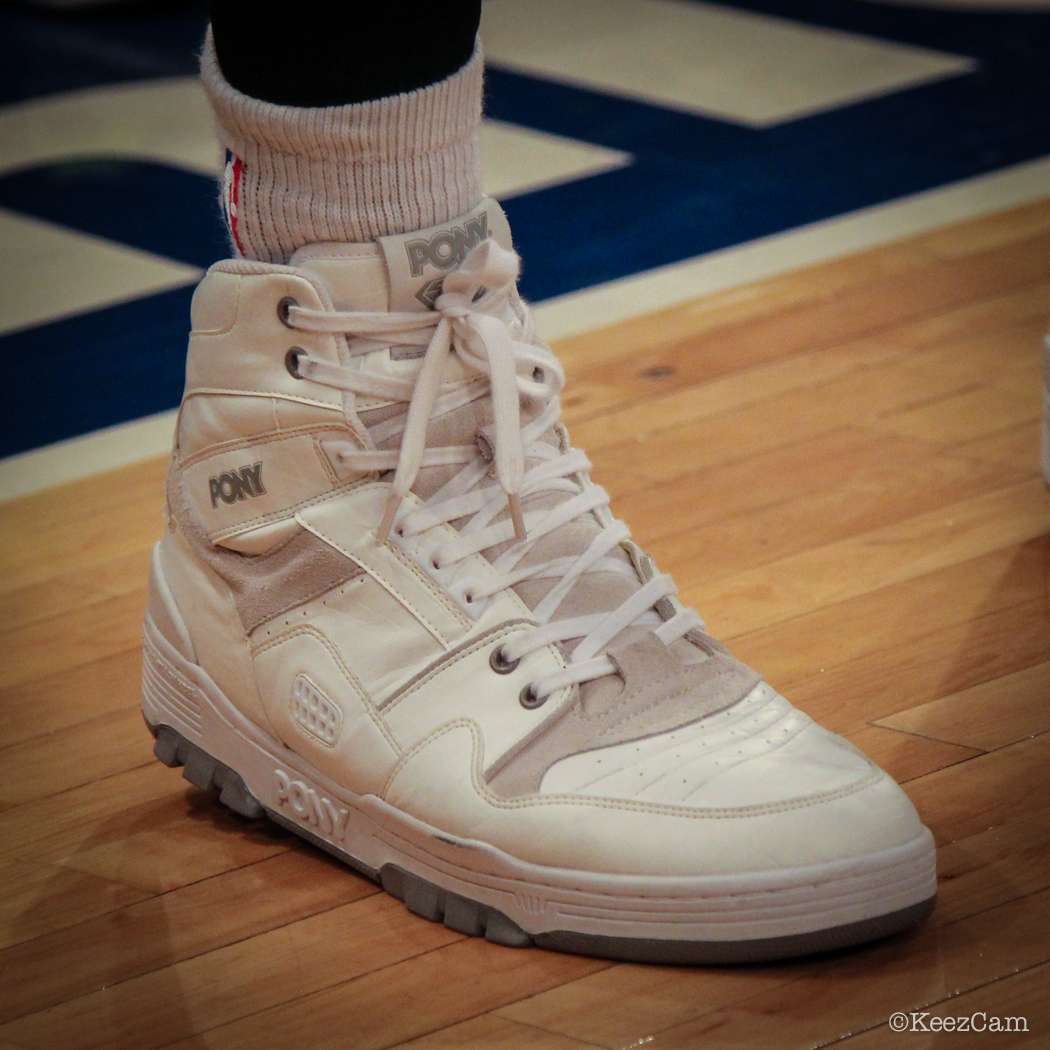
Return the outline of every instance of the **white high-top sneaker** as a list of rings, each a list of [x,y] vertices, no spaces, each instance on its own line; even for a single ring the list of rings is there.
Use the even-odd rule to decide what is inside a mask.
[[[442,227],[359,245],[320,244],[301,249],[288,266],[232,261],[213,266],[195,294],[186,386],[169,480],[169,528],[155,551],[145,629],[144,708],[161,759],[247,817],[269,816],[378,881],[416,913],[493,941],[642,961],[716,963],[770,959],[848,945],[905,929],[929,914],[935,899],[934,842],[900,788],[855,748],[811,722],[707,634],[698,616],[675,601],[673,585],[631,541],[558,422],[562,369],[536,337],[515,288],[517,261],[499,205],[487,200],[474,212]]]

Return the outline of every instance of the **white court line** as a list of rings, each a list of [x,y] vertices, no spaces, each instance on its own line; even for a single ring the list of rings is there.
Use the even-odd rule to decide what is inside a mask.
[[[485,0],[481,29],[487,60],[514,71],[624,97],[757,128],[767,127],[975,70],[979,65],[973,58],[695,0],[544,0],[539,18],[537,0]]]
[[[1045,158],[823,221],[539,303],[535,308],[539,329],[546,339],[554,340],[636,317],[706,295],[898,240],[902,238],[1050,196],[1050,158]],[[0,460],[0,501],[170,452],[175,414],[173,410]]]

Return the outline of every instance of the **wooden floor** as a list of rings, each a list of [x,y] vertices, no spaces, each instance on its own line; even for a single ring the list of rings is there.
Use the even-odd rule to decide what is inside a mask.
[[[155,761],[138,710],[139,638],[149,547],[159,534],[163,464],[155,461],[0,506],[0,624],[0,1050],[89,1048],[497,1048],[511,1050],[790,1048],[1050,1047],[1050,498],[1038,472],[1039,345],[1050,315],[1050,201],[698,301],[559,346],[570,377],[566,406],[575,441],[589,452],[620,513],[720,636],[800,706],[863,748],[902,782],[940,843],[941,903],[919,931],[859,950],[787,964],[717,969],[641,967],[489,945],[418,919],[368,883],[272,825],[238,819]],[[891,1013],[924,1009],[934,1016],[1025,1016],[1027,1035],[895,1034],[886,1025]]]

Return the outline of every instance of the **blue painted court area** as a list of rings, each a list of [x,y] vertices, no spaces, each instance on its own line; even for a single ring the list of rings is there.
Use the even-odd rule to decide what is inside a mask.
[[[760,128],[490,64],[487,88],[487,113],[500,121],[628,153],[632,163],[512,197],[505,203],[525,265],[522,292],[536,302],[1050,154],[1050,13],[976,13],[888,6],[854,0],[740,0],[732,8],[975,59],[971,70]],[[0,415],[0,457],[177,406],[180,397],[190,288],[185,286],[3,332],[0,349],[9,365]],[[0,170],[0,208],[197,268],[226,255],[212,178],[184,167],[102,153]],[[125,84],[191,74],[205,22],[204,5],[168,3],[87,14],[38,13],[22,7],[0,6],[0,110],[33,99],[109,84]]]

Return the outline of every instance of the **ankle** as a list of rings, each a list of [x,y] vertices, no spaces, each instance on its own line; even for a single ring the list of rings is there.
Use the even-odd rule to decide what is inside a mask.
[[[218,134],[228,153],[223,202],[236,253],[259,261],[286,262],[297,248],[316,242],[360,242],[439,224],[470,210],[482,199],[477,130],[481,113],[482,58],[479,46],[464,68],[441,82],[406,94],[344,106],[304,108],[277,105],[252,98],[236,90],[223,78],[209,33],[201,58],[202,78],[216,115]]]

